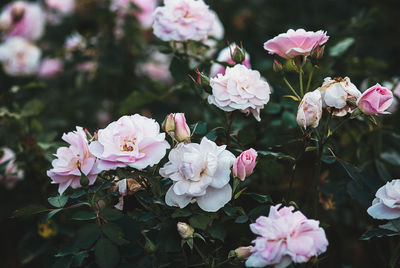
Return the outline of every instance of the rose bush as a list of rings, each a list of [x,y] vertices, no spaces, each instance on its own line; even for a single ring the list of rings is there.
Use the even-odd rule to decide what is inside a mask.
[[[379,4],[366,0],[371,6],[348,1],[275,3],[268,1],[151,0],[19,1],[7,0],[1,3],[0,28],[0,209],[1,258],[3,266],[10,267],[355,267],[397,267],[399,258],[398,178],[400,163],[399,113],[396,107],[398,92],[397,29],[392,26],[398,11],[387,2]]]

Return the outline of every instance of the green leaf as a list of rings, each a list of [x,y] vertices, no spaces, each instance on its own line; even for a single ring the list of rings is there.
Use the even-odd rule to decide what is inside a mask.
[[[362,235],[360,239],[363,240],[369,240],[374,237],[392,236],[397,235],[399,234],[397,233],[387,229],[373,229],[366,232]]]
[[[72,199],[78,198],[86,194],[86,193],[85,189],[81,188],[76,190],[70,195],[70,198],[74,198]]]
[[[89,249],[93,244],[99,237],[100,235],[100,231],[98,227],[95,223],[91,223],[86,225],[85,225],[78,230],[76,237],[75,246],[82,249]]]
[[[59,208],[64,207],[67,202],[69,198],[69,196],[63,195],[58,195],[60,196],[50,197],[48,198],[48,202],[53,206]]]
[[[198,135],[204,135],[207,131],[207,123],[203,122],[198,122],[198,123],[190,125],[191,132]]]
[[[381,158],[387,162],[391,164],[396,166],[400,166],[400,156],[397,152],[391,151],[393,152],[385,152],[380,155]]]
[[[375,161],[375,165],[378,173],[381,179],[386,182],[387,180],[388,182],[391,178],[391,176],[384,163],[383,163],[377,159]]]
[[[44,108],[44,104],[39,100],[37,99],[33,99],[25,104],[23,108],[22,107],[21,115],[25,117],[39,115],[43,108]]]
[[[244,215],[237,217],[235,221],[235,223],[240,223],[238,224],[246,223],[248,221],[248,217]]]
[[[248,188],[246,187],[244,187],[244,188],[237,192],[234,196],[234,198],[235,200],[239,198],[242,193]]]
[[[226,228],[220,222],[216,221],[214,221],[212,225],[206,230],[210,233],[211,237],[212,237],[221,241],[224,242],[224,240],[227,234]]]
[[[89,256],[88,252],[84,251],[82,251],[73,256],[72,261],[73,266],[77,267],[81,267],[83,263],[84,260]]]
[[[97,242],[95,246],[95,258],[97,265],[101,268],[112,268],[116,266],[118,264],[119,260],[119,252],[117,247],[109,240],[103,237],[97,241]]]
[[[95,213],[93,211],[85,210],[81,210],[83,211],[79,211],[74,214],[73,213],[72,219],[77,220],[82,220],[82,221],[95,219],[96,217]]]
[[[124,236],[121,228],[117,225],[109,222],[109,223],[104,224],[102,227],[102,231],[110,240],[118,245],[122,245],[127,244],[130,242],[122,237]]]
[[[99,213],[100,217],[101,217],[107,220],[111,221],[115,221],[121,219],[124,215],[123,213],[118,210],[109,208],[105,208]]]
[[[72,258],[68,256],[64,257],[62,257],[57,259],[57,260],[52,266],[52,268],[69,268],[71,266]]]
[[[59,209],[55,209],[49,212],[43,219],[44,221],[48,221],[50,219],[56,214],[62,210],[64,209],[62,208],[57,208]]]
[[[257,151],[258,154],[262,156],[270,157],[271,158],[275,158],[280,160],[284,160],[292,162],[295,162],[295,158],[289,155],[284,154],[279,152],[261,151]]]
[[[248,195],[253,199],[260,203],[271,203],[272,201],[272,199],[267,195],[258,194],[254,193],[250,193],[246,194]]]
[[[22,217],[27,217],[32,215],[37,214],[48,211],[48,208],[45,207],[41,205],[30,205],[28,206],[17,210],[13,213],[13,217],[15,218]]]
[[[214,141],[217,139],[217,134],[215,130],[211,130],[206,136],[209,140]]]
[[[212,222],[213,218],[209,216],[205,215],[194,215],[196,216],[192,216],[189,220],[189,222],[191,226],[198,229],[205,230],[210,223]]]
[[[176,209],[171,215],[172,218],[176,218],[187,217],[192,215],[192,212],[187,208],[183,208],[185,209]]]
[[[338,43],[332,47],[330,48],[329,53],[330,56],[335,56],[335,57],[343,55],[350,47],[355,41],[355,39],[351,37],[348,37]]]
[[[266,107],[266,113],[268,114],[272,114],[272,115],[280,113],[281,109],[281,108],[280,104],[271,102],[270,101]]]

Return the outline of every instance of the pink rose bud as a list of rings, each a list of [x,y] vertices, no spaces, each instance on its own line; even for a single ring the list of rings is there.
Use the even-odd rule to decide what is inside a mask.
[[[283,66],[279,61],[275,59],[273,63],[273,71],[275,72],[279,72],[283,70]]]
[[[199,87],[204,88],[209,87],[210,85],[210,78],[204,74],[199,71],[200,70],[196,68],[195,73],[196,71],[196,75],[197,73],[196,81]]]
[[[162,129],[166,132],[174,132],[175,130],[175,126],[174,115],[175,114],[172,113],[168,114],[162,124]]]
[[[184,239],[188,239],[193,237],[194,232],[194,228],[189,225],[186,223],[182,222],[178,222],[177,225],[177,229],[180,236]]]
[[[175,125],[175,139],[180,142],[190,139],[191,135],[190,129],[186,122],[185,115],[182,113],[176,113],[174,117]]]
[[[234,176],[240,178],[241,181],[244,181],[245,178],[253,173],[254,168],[256,164],[257,152],[253,149],[252,148],[248,150],[241,153],[240,155],[236,160],[233,166],[233,172]]]
[[[241,46],[240,48],[237,44],[234,50],[231,54],[231,57],[233,61],[237,64],[241,64],[246,58],[246,53],[243,47]]]
[[[377,83],[376,85],[366,90],[362,95],[357,101],[357,105],[360,110],[366,115],[381,114],[387,114],[386,110],[390,107],[393,101],[393,93],[389,90]]]
[[[235,254],[237,258],[242,260],[246,259],[251,255],[251,251],[253,247],[254,246],[248,246],[246,247],[240,247],[234,250]]]

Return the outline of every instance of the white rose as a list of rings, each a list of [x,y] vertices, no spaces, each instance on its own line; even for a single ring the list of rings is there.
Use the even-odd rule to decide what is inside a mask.
[[[371,208],[370,206],[367,211],[369,215],[376,219],[384,219],[389,220],[396,219],[400,218],[400,181],[398,178],[397,180],[393,180],[380,188],[378,190],[376,193],[376,198],[373,200]]]
[[[322,100],[320,91],[316,90],[305,94],[299,106],[297,114],[297,123],[305,129],[309,126],[313,128],[317,127],[322,116]]]
[[[232,190],[229,184],[231,168],[235,160],[235,156],[224,148],[227,146],[218,146],[213,142],[204,137],[200,144],[194,143],[185,144],[181,143],[175,148],[170,151],[169,158],[169,162],[164,165],[160,170],[160,175],[173,181],[173,185],[168,189],[165,199],[166,204],[170,206],[177,206],[182,208],[191,203],[197,202],[200,208],[209,212],[214,212],[218,210],[231,200]]]
[[[342,78],[336,78],[332,79],[328,77],[324,79],[324,83],[317,89],[321,92],[323,104],[323,107],[329,107],[329,109],[333,109],[333,115],[338,116],[344,116],[348,113],[350,113],[357,107],[349,101],[355,101],[361,96],[361,92],[357,88],[350,80],[348,77]]]

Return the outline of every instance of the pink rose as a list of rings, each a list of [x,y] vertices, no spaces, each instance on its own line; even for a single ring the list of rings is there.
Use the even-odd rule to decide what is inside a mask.
[[[244,181],[245,178],[253,173],[254,168],[256,164],[257,153],[254,149],[250,149],[245,151],[241,153],[239,157],[236,160],[233,166],[233,172],[234,176],[240,178],[241,181]]]
[[[49,79],[53,78],[63,71],[63,61],[59,59],[49,59],[49,58],[43,60],[40,67],[39,74],[38,74],[40,78],[45,79]]]
[[[37,40],[42,37],[44,31],[46,16],[39,4],[22,1],[15,1],[6,6],[3,10],[0,16],[0,28],[4,29],[7,37],[20,36],[32,41]]]
[[[376,114],[387,114],[386,110],[390,107],[393,101],[393,93],[386,88],[381,86],[380,84],[376,84],[376,85],[366,90],[362,95],[357,101],[357,105],[361,111],[365,114],[369,115]]]
[[[234,43],[229,46],[231,47],[224,48],[219,54],[217,58],[218,63],[219,62],[226,62],[232,65],[235,65],[235,62],[232,60],[231,55],[231,51],[233,52],[236,46],[236,44]],[[220,74],[224,75],[225,73],[226,67],[217,63],[213,63],[211,67],[210,76],[211,77],[215,77],[219,74]],[[250,61],[250,55],[246,52],[245,60],[242,62],[242,66],[243,65],[250,69],[251,68]]]
[[[62,139],[71,145],[68,147],[59,147],[55,155],[57,157],[52,163],[53,168],[46,173],[51,179],[53,184],[59,184],[59,190],[60,195],[70,186],[75,189],[81,187],[80,181],[81,177],[81,172],[87,176],[89,180],[89,185],[93,185],[97,177],[97,174],[101,172],[98,168],[98,161],[95,156],[92,155],[89,150],[88,140],[84,131],[81,127],[76,127],[76,130],[63,135]]]
[[[24,174],[23,170],[19,169],[15,162],[15,154],[11,149],[7,148],[0,148],[0,166],[2,166],[0,176],[0,183],[4,184],[6,188],[10,189],[14,187],[18,180],[22,180],[24,175]]]
[[[174,117],[175,125],[175,130],[174,135],[176,140],[180,142],[186,141],[186,140],[190,139],[191,135],[190,129],[186,122],[186,119],[184,113],[175,113]]]
[[[373,201],[371,207],[369,207],[367,211],[369,215],[376,219],[380,219],[389,220],[396,219],[400,218],[400,180],[396,179],[386,183],[387,184],[378,189],[376,193],[376,197]]]
[[[155,35],[163,41],[170,41],[172,40],[177,41],[194,40],[199,41],[207,38],[212,30],[216,18],[215,14],[210,11],[208,6],[201,0],[164,0],[164,6],[156,8],[154,15],[154,19],[153,30]]]
[[[316,47],[321,46],[326,43],[329,38],[326,33],[321,30],[316,32],[308,31],[303,30],[305,29],[299,29],[295,31],[291,29],[287,33],[283,33],[268,41],[264,45],[264,49],[268,51],[270,55],[271,54],[277,54],[282,57],[286,59],[291,59],[297,56],[309,56]]]
[[[102,170],[110,170],[119,167],[132,167],[140,170],[158,163],[165,155],[170,146],[165,139],[165,133],[160,133],[160,126],[155,120],[147,118],[138,114],[130,116],[123,116],[115,122],[110,123],[106,128],[98,131],[98,141],[93,141],[90,145],[90,152],[100,159],[99,168]]]
[[[310,126],[310,127],[314,128],[318,127],[320,120],[322,116],[322,101],[321,94],[319,90],[314,90],[316,91],[306,93],[303,98],[299,105],[297,115],[297,122],[299,126],[305,129]]]
[[[248,114],[251,112],[257,121],[261,121],[260,112],[268,102],[270,98],[270,88],[267,82],[262,79],[259,72],[249,69],[245,65],[238,64],[233,67],[227,67],[225,75],[219,74],[215,77],[210,79],[210,85],[212,88],[212,94],[208,98],[208,102],[215,105],[224,111],[231,112],[235,110],[239,110],[244,113]]]
[[[110,7],[111,11],[116,11],[118,16],[118,20],[124,19],[127,15],[131,14],[136,16],[144,28],[148,28],[152,25],[153,21],[153,13],[157,6],[157,0],[113,0]],[[139,11],[132,8],[134,5],[138,7]]]
[[[319,225],[319,221],[308,219],[299,211],[293,212],[294,207],[281,207],[281,203],[275,206],[271,206],[268,217],[260,216],[250,227],[251,231],[259,236],[253,242],[255,245],[251,251],[251,255],[246,262],[246,267],[263,267],[269,265],[273,267],[285,267],[289,266],[291,262],[300,263],[305,263],[311,258],[319,255],[326,251],[328,243],[324,230]]]
[[[46,5],[50,8],[55,10],[61,13],[61,14],[65,14],[65,15],[73,13],[75,9],[75,0],[46,0]]]

